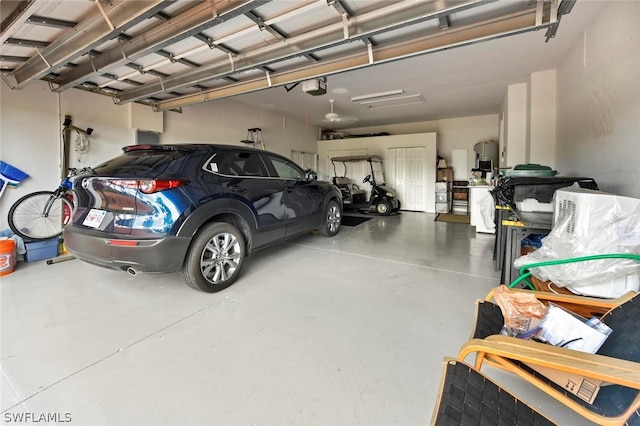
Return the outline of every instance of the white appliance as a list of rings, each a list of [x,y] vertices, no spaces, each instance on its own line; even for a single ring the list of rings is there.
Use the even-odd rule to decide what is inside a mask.
[[[563,232],[574,247],[586,254],[633,253],[640,253],[640,199],[610,194],[605,192],[575,187],[557,189],[554,195],[554,213],[553,220],[554,226],[565,226],[558,231]],[[598,297],[617,297],[627,292],[640,290],[640,280],[637,272],[614,278],[605,277],[603,272],[603,280],[593,279],[586,285],[567,286],[574,293]],[[588,268],[590,262],[585,262],[580,268]]]

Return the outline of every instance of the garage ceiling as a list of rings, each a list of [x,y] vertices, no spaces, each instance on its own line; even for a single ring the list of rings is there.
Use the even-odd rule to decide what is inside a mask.
[[[110,0],[2,0],[1,71],[6,84],[18,89],[38,80],[48,81],[52,91],[61,92],[75,87],[111,96],[116,104],[142,102],[158,110],[178,110],[189,105],[228,97],[327,128],[335,129],[497,113],[507,84],[525,81],[531,72],[555,68],[600,7],[602,2],[566,0],[402,0],[176,0]]]

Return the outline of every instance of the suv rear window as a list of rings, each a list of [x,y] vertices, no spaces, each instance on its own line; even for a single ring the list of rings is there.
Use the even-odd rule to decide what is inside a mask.
[[[140,173],[153,170],[158,172],[171,162],[185,155],[179,151],[161,150],[142,150],[138,151],[130,151],[123,154],[93,168],[99,174],[110,175],[131,174]]]

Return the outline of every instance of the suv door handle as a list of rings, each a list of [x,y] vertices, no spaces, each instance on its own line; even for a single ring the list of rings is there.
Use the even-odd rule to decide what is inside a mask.
[[[235,186],[229,186],[228,188],[232,191],[238,193],[242,193],[246,191],[246,188],[240,187],[241,186],[237,186],[233,185]]]

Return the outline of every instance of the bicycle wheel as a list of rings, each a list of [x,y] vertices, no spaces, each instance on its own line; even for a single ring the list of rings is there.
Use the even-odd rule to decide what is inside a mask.
[[[9,211],[8,219],[9,225],[13,232],[25,239],[30,240],[43,240],[52,238],[61,235],[64,226],[71,221],[73,206],[64,196],[58,197],[55,192],[49,191],[39,191],[24,196],[14,203]]]

